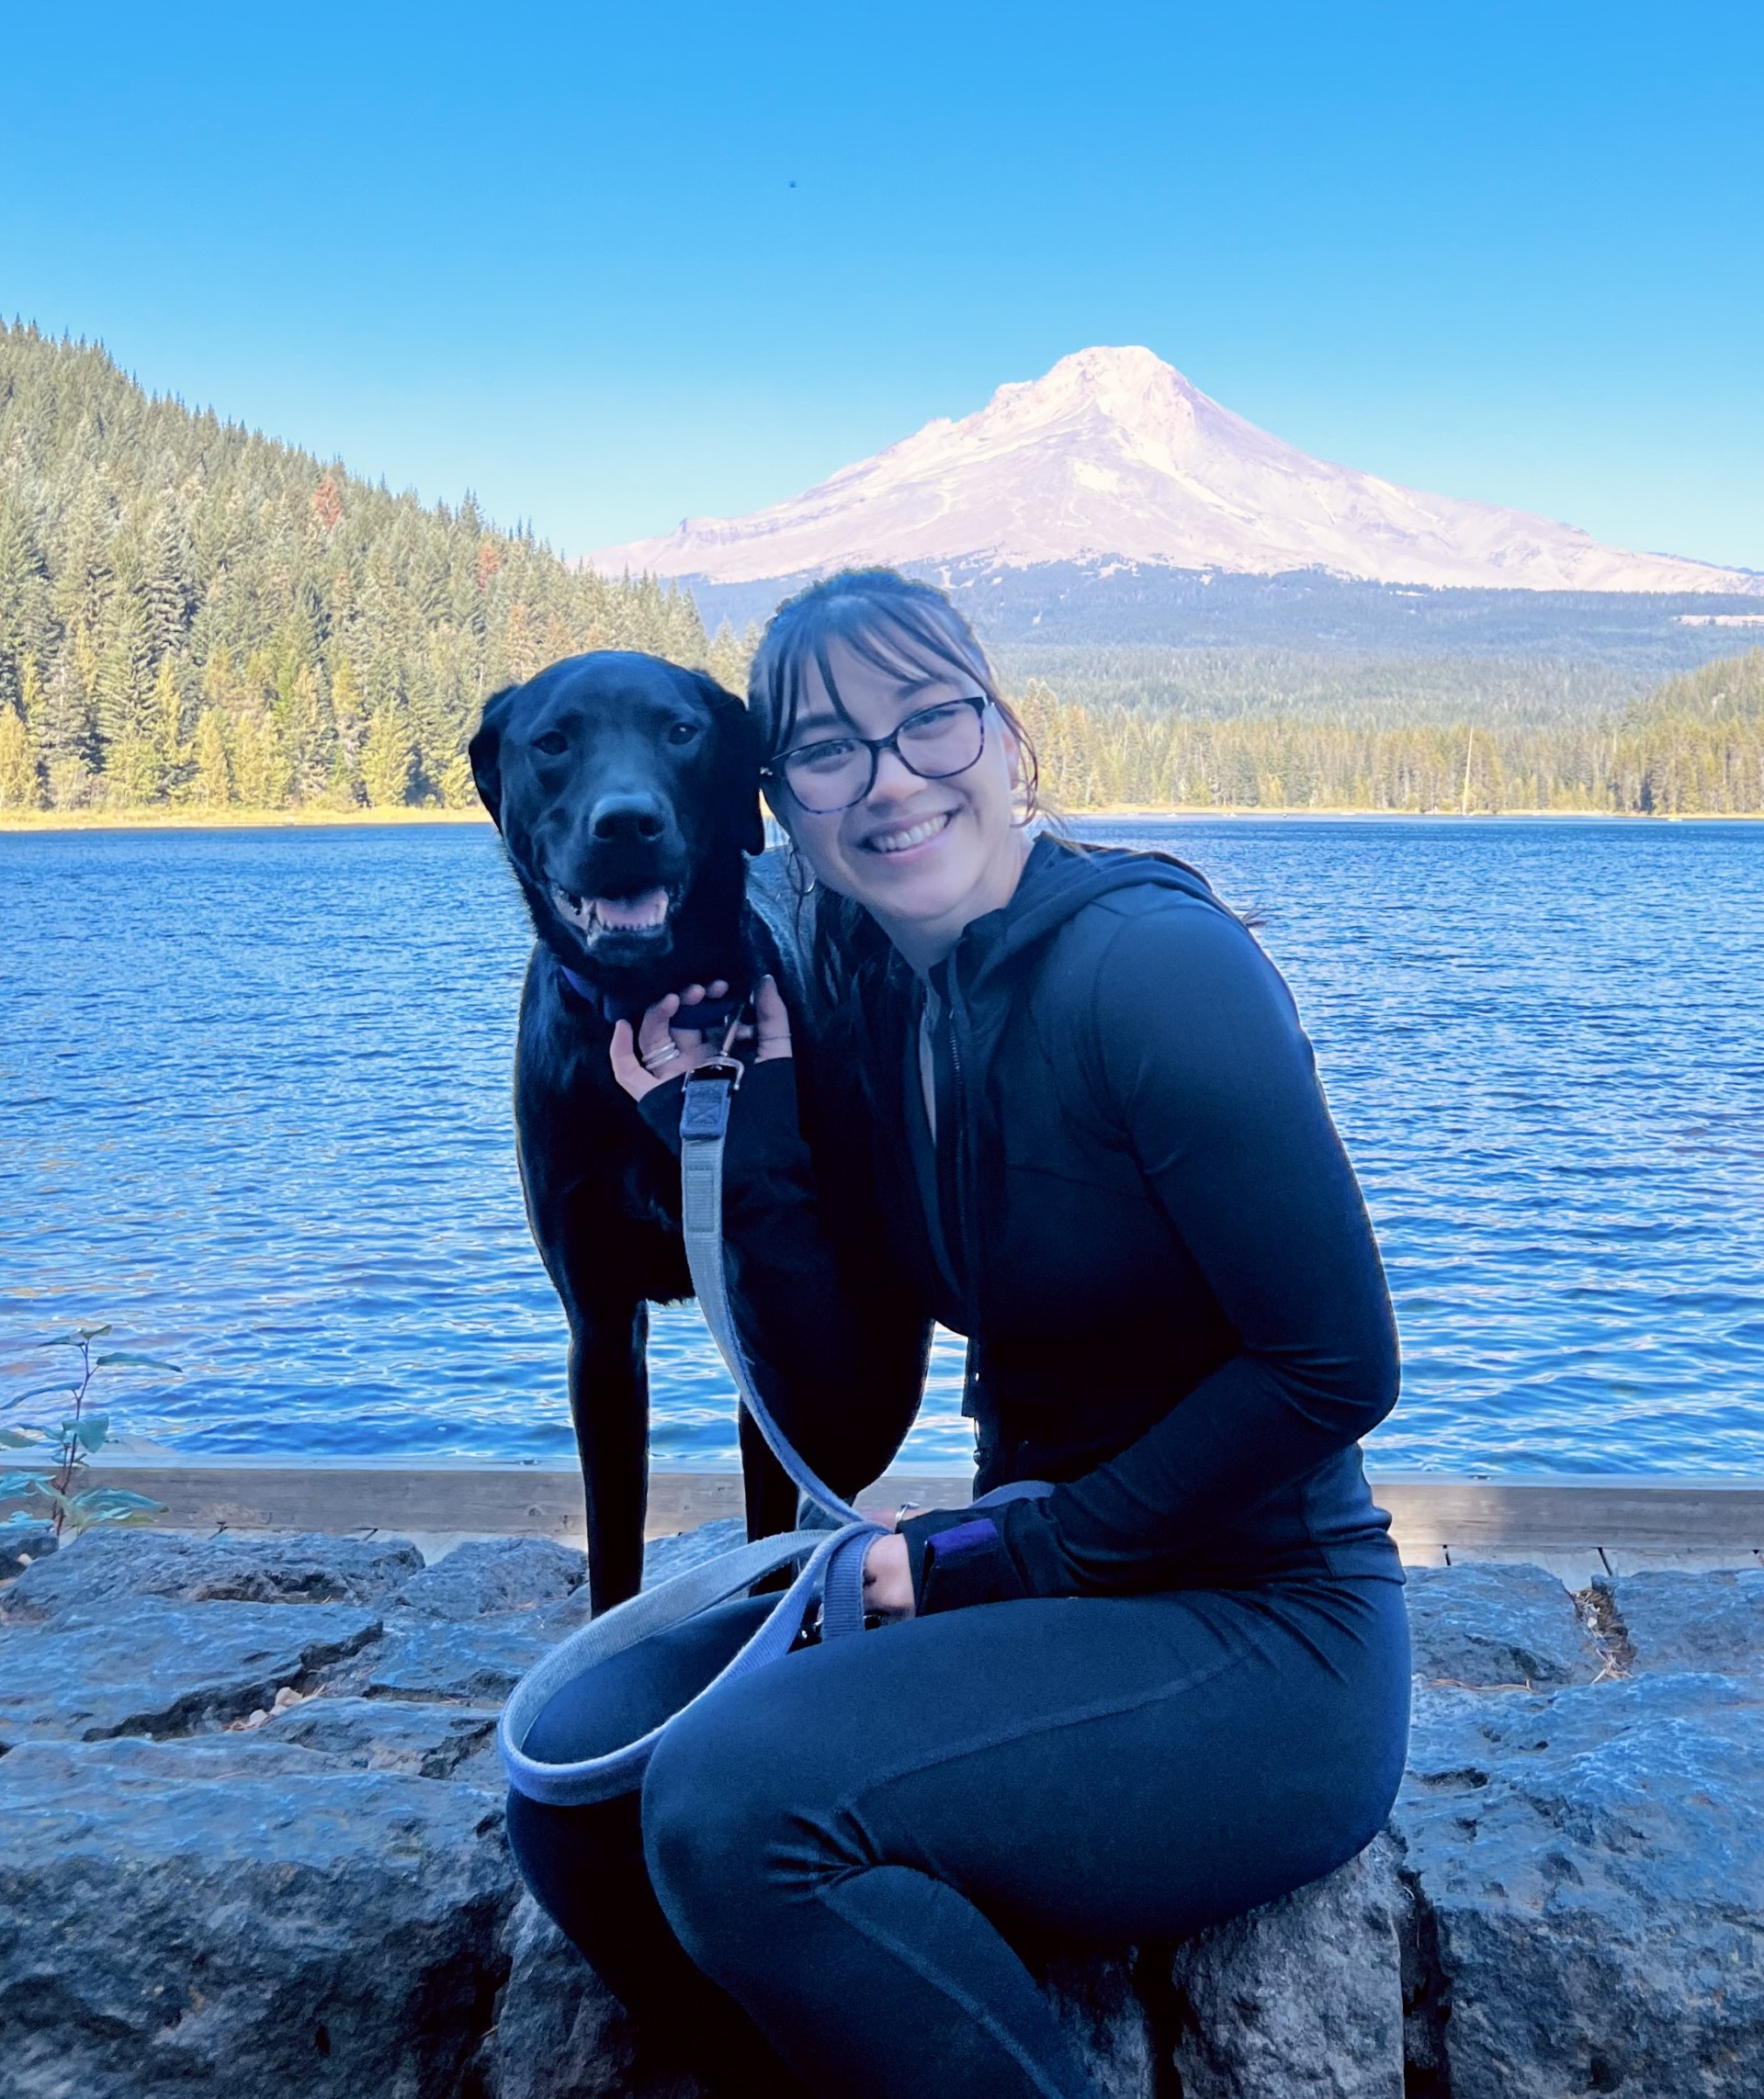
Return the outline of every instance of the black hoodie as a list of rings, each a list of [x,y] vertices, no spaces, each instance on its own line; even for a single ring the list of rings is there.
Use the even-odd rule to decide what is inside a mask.
[[[1394,1405],[1398,1377],[1395,1326],[1373,1234],[1285,985],[1251,936],[1192,869],[1162,857],[1040,840],[1007,907],[972,923],[933,979],[939,997],[935,1153],[917,1078],[922,987],[897,958],[854,1019],[864,1078],[819,1054],[805,1071],[800,1134],[792,1063],[757,1065],[736,1097],[726,1169],[725,1224],[736,1314],[783,1426],[818,1471],[848,1494],[879,1473],[917,1411],[931,1317],[969,1336],[968,1398],[979,1432],[978,1491],[1024,1478],[1062,1482],[1048,1497],[1008,1502],[978,1525],[941,1511],[905,1523],[922,1609],[1016,1597],[1250,1584],[1306,1573],[1401,1578],[1385,1517],[1372,1505],[1356,1443]],[[662,1135],[676,1134],[678,1083],[646,1096],[645,1114]]]

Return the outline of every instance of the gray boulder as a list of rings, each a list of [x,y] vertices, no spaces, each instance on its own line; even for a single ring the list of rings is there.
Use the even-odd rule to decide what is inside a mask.
[[[601,1980],[530,1896],[523,1896],[505,1927],[507,1981],[497,2004],[494,2027],[484,2048],[481,2075],[494,2099],[712,2099],[709,2086],[668,2060],[652,2037],[641,2033]]]
[[[484,2049],[483,2074],[494,2099],[755,2099],[746,2090],[686,2071],[666,2045],[671,2037],[640,2030],[575,1949],[529,1896],[522,1898],[507,1926],[508,1980],[497,2007],[495,2027]],[[1061,2024],[1090,2075],[1098,2099],[1154,2099],[1157,2090],[1157,2049],[1146,2007],[1136,1993],[1133,1958],[1057,1955],[1039,1960],[1036,1969]]]
[[[1741,1572],[1648,1572],[1623,1577],[1599,1586],[1610,1597],[1612,1612],[1629,1645],[1628,1665],[1634,1671],[1713,1671],[1736,1676],[1764,1676],[1764,1568]]]
[[[506,1553],[463,1545],[403,1586],[398,1600],[401,1608],[388,1619],[387,1639],[358,1687],[370,1698],[499,1704],[548,1649],[590,1620],[590,1604],[582,1556],[541,1540],[511,1540],[537,1547],[533,1554]],[[650,1586],[731,1549],[744,1539],[744,1525],[736,1519],[704,1526],[699,1531],[651,1541],[646,1548],[645,1580]]]
[[[59,1610],[50,1624],[0,1627],[0,1749],[36,1739],[93,1740],[125,1735],[164,1737],[214,1728],[272,1705],[278,1689],[303,1687],[315,1672],[360,1652],[380,1634],[380,1620],[374,1612],[330,1604],[298,1608],[228,1603],[167,1604],[150,1599]]]
[[[504,1789],[500,1762],[492,1751],[498,1710],[441,1704],[412,1704],[385,1699],[319,1695],[274,1714],[260,1729],[260,1740],[317,1753],[337,1764],[355,1768],[398,1771],[435,1780],[485,1784],[499,1794]]]
[[[301,2099],[459,2099],[488,2027],[504,1964],[500,1931],[516,1893],[495,1807],[471,1790],[386,1772],[337,1772],[309,1753],[240,1736],[187,1744],[35,1744],[0,1758],[0,2075],[7,2099],[138,2099],[150,2093],[233,2094],[243,2083]]]
[[[1139,1987],[1141,1965],[1159,1958],[1155,1949],[1147,1952],[1064,1954],[1033,1963],[1060,2026],[1099,2099],[1156,2099],[1159,2090],[1160,2047],[1148,2003]]]
[[[1461,2099],[1572,2099],[1607,2092],[1635,2099],[1733,2099],[1764,2090],[1764,1703],[1758,1688],[1712,1676],[1659,1675],[1538,1696],[1424,1691],[1418,1698],[1408,1771],[1394,1821],[1411,1898],[1409,2061],[1415,2087]]]
[[[1408,1569],[1406,1592],[1416,1674],[1428,1680],[1474,1687],[1532,1687],[1590,1683],[1600,1674],[1606,1661],[1562,1582],[1545,1570],[1527,1564],[1472,1563],[1444,1569]]]
[[[424,1575],[408,1544],[322,1539],[241,1542],[139,1535],[85,1539],[0,1586],[0,2090],[7,2099],[141,2099],[164,2088],[192,2095],[263,2076],[295,2099],[724,2099],[663,2058],[670,2036],[641,2034],[516,1885],[502,1839],[493,1708],[523,1669],[588,1615],[575,1555],[463,1548]],[[1764,1576],[1628,1576],[1594,1597],[1595,1637],[1558,1583],[1534,1568],[1470,1567],[1419,1575],[1409,1589],[1419,1675],[1409,1773],[1387,1836],[1339,1875],[1190,1941],[1113,1958],[1039,1955],[1037,1970],[1103,2099],[1747,2099],[1764,2088],[1764,1694],[1755,1631]],[[740,1540],[737,1521],[650,1545],[651,1582]],[[1721,1660],[1727,1676],[1676,1667],[1688,1657]]]
[[[645,1547],[643,1586],[650,1587],[734,1549],[746,1541],[745,1522],[740,1518],[724,1518],[706,1523],[692,1530],[648,1540]]]
[[[519,1537],[467,1541],[404,1582],[395,1599],[399,1605],[444,1619],[468,1621],[485,1615],[523,1610],[563,1600],[586,1580],[587,1565],[584,1554],[548,1540]]]
[[[95,1531],[69,1543],[51,1559],[37,1561],[0,1591],[0,1620],[41,1622],[68,1608],[89,1608],[127,1597],[153,1597],[178,1602],[327,1603],[376,1604],[385,1600],[423,1567],[421,1553],[409,1541],[396,1539],[356,1540],[312,1534],[251,1540],[141,1529]]]
[[[1183,2099],[1399,2099],[1405,2092],[1404,2003],[1401,1948],[1408,1911],[1396,1845],[1382,1836],[1366,1853],[1326,1879],[1177,1946],[1170,1965],[1175,2030],[1173,2058]]]
[[[20,1574],[37,1560],[55,1552],[58,1543],[51,1525],[22,1522],[0,1524],[0,1582],[5,1582]],[[6,1593],[0,1589],[0,1599]]]
[[[406,1616],[390,1626],[384,1645],[376,1652],[359,1687],[367,1698],[501,1705],[521,1676],[572,1627],[544,1610],[458,1621]]]

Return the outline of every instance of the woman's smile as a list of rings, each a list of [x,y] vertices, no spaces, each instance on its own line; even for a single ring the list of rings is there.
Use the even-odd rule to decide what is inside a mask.
[[[867,908],[910,965],[922,971],[953,947],[966,924],[1008,903],[1021,873],[1029,841],[1014,812],[1020,750],[1011,719],[973,688],[985,683],[952,666],[888,666],[836,638],[826,649],[831,688],[817,660],[805,679],[806,702],[788,729],[789,747],[812,749],[848,737],[870,742],[874,757],[867,791],[848,807],[820,813],[792,796],[786,775],[776,806],[798,852],[819,883]],[[956,702],[979,712],[960,717],[978,732],[970,754],[944,773],[921,773],[910,755],[942,756],[923,741],[876,745]]]
[[[862,850],[892,857],[913,853],[944,832],[954,818],[955,810],[944,810],[916,820],[907,827],[895,827],[875,832],[862,841]]]

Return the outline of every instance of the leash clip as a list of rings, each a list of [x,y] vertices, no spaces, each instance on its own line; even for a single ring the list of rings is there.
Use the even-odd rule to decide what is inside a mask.
[[[680,1127],[682,1139],[720,1139],[726,1131],[730,1100],[741,1081],[742,1066],[734,1057],[715,1056],[684,1073]]]

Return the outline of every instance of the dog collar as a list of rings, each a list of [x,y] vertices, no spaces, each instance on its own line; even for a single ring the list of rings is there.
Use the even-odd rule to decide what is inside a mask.
[[[629,1021],[634,1028],[645,1010],[643,1004],[627,1001],[602,991],[560,961],[559,967],[568,985],[611,1026],[620,1020]],[[690,1010],[692,1020],[705,1032],[724,1031],[745,1001],[729,999],[714,1001],[707,1000]]]
[[[560,962],[559,966],[565,980],[574,991],[610,1024],[620,1019],[628,1019],[634,1022],[642,1011],[640,1008],[628,1006],[599,989]]]

